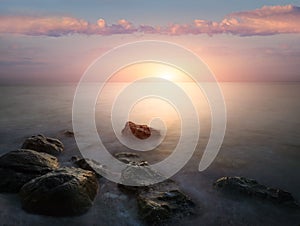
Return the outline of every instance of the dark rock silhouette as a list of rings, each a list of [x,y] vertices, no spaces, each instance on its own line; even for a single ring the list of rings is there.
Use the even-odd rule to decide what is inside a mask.
[[[20,195],[22,203],[22,208],[28,212],[53,216],[70,216],[84,214],[92,205],[98,189],[98,183],[95,175],[93,172],[77,168],[61,168],[61,169],[54,171],[32,180],[23,186],[20,191]]]
[[[32,150],[21,149],[4,154],[0,158],[0,192],[18,192],[23,185],[32,179],[40,176],[58,168],[58,162],[56,157],[50,155],[45,153],[40,153]]]
[[[53,155],[57,155],[64,151],[64,147],[62,143],[62,142],[57,139],[53,138],[46,137],[43,135],[42,135],[38,134],[40,135],[30,137],[25,140],[22,146],[23,149],[29,149],[34,150],[40,152],[44,152]]]
[[[244,195],[270,201],[277,204],[293,207],[300,208],[293,196],[289,192],[279,189],[268,187],[264,185],[260,184],[255,180],[242,177],[223,177],[214,182],[214,187],[227,192],[232,192],[236,193],[237,192]]]

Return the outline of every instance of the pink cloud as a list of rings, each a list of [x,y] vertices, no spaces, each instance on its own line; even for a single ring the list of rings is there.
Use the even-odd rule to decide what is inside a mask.
[[[75,33],[83,33],[87,30],[88,26],[88,22],[78,19],[70,17],[42,17],[36,18],[38,17],[20,16],[0,16],[0,33],[8,33],[30,35],[36,36],[41,35],[54,36],[58,36]]]
[[[181,25],[175,24],[170,26],[165,33],[173,35],[194,34],[206,34],[211,35],[223,33],[228,33],[241,36],[266,35],[282,34],[287,33],[300,33],[300,7],[289,5],[284,6],[265,6],[259,9],[248,11],[232,13],[228,15],[220,22],[216,22],[204,20],[196,19],[193,24],[187,25]]]
[[[259,9],[249,11],[233,13],[227,16],[220,24],[220,26],[223,32],[235,34],[242,36],[261,35],[269,35],[287,33],[300,33],[300,7],[289,5],[284,6],[265,6]]]
[[[172,24],[168,26],[161,26],[141,25],[135,26],[130,22],[122,18],[116,23],[110,25],[102,18],[96,21],[96,23],[90,23],[84,20],[71,17],[37,17],[15,16],[0,16],[0,33],[7,33],[29,35],[36,36],[40,35],[51,36],[59,36],[77,33],[77,34],[100,35],[127,34],[136,33],[148,34],[179,35],[192,34],[196,35],[201,34],[215,35],[216,34],[227,33],[242,36],[265,35],[270,35],[290,33],[300,33],[300,7],[289,5],[284,6],[265,6],[259,9],[249,11],[237,12],[227,15],[223,20],[219,22],[196,19],[191,24]]]

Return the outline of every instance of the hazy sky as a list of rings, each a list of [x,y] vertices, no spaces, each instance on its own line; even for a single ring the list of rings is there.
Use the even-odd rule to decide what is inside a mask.
[[[90,63],[96,58],[112,48],[133,41],[153,39],[173,42],[184,46],[194,52],[206,62],[220,81],[300,81],[300,1],[263,1],[254,0],[250,1],[226,0],[195,1],[187,0],[183,1],[171,0],[158,1],[124,0],[120,1],[112,0],[71,0],[67,1],[49,0],[0,0],[0,83],[74,82],[78,81]]]

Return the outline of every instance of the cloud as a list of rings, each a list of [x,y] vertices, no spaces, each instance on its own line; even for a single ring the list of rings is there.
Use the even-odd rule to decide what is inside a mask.
[[[106,27],[106,21],[105,20],[101,18],[102,19],[97,20],[97,24],[100,29],[102,29]]]
[[[42,17],[14,16],[0,16],[0,33],[4,33],[19,34],[37,36],[43,35],[48,36],[60,36],[74,34],[101,35],[128,34],[136,33],[149,34],[174,35],[179,35],[194,34],[192,35],[204,34],[213,35],[226,33],[241,36],[270,35],[292,33],[300,33],[300,7],[289,5],[279,6],[265,6],[259,9],[249,11],[235,12],[228,15],[222,20],[218,22],[199,19],[195,19],[191,24],[173,24],[166,26],[161,26],[141,25],[135,26],[130,22],[124,19],[120,19],[117,23],[109,24],[102,18],[98,19],[95,23],[91,23],[82,19],[78,19],[73,17],[54,17],[56,16]]]
[[[0,16],[0,33],[5,33],[20,34],[36,36],[42,35],[53,36],[59,36],[76,33],[85,33],[88,28],[88,22],[78,19],[70,17],[40,17],[18,16]]]
[[[263,35],[270,35],[288,33],[300,33],[300,7],[289,5],[284,6],[265,6],[259,9],[249,11],[233,13],[227,16],[220,24],[220,26],[223,31],[224,32],[242,36]]]

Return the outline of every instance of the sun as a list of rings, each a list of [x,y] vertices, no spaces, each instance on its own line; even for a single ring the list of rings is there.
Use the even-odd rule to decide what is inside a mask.
[[[167,74],[162,74],[160,77],[164,79],[172,81],[173,80],[174,80],[175,75],[174,75],[170,73],[165,73]]]

